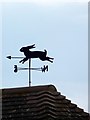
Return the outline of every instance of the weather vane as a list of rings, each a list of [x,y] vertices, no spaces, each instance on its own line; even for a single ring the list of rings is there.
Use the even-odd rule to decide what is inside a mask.
[[[29,67],[27,68],[18,67],[17,65],[14,65],[14,71],[15,73],[19,71],[20,70],[28,70],[29,72],[29,86],[31,86],[31,70],[35,70],[44,72],[47,71],[48,71],[48,65],[45,66],[45,64],[43,67],[39,68],[31,68],[31,58],[38,58],[43,61],[48,61],[52,63],[53,63],[53,59],[55,59],[47,56],[47,51],[46,50],[42,51],[30,51],[30,49],[35,48],[35,44],[32,45],[24,47],[23,46],[20,50],[20,52],[23,52],[25,56],[26,57],[17,57],[7,56],[8,59],[23,59],[18,62],[24,64],[28,59],[29,61]]]

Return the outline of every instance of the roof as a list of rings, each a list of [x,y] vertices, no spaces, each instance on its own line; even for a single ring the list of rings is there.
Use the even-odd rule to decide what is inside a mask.
[[[45,119],[50,120],[89,120],[89,114],[85,112],[84,111],[84,110],[76,106],[78,105],[71,103],[71,101],[67,99],[66,98],[65,96],[61,95],[61,93],[57,91],[57,89],[52,85],[46,85],[44,86],[26,87],[19,88],[3,89],[2,92],[2,120],[47,120]]]

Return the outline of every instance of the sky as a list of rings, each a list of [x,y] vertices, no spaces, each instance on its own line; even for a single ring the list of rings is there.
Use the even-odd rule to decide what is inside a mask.
[[[89,1],[87,0],[13,0],[13,2],[27,2],[36,4],[40,5],[44,4],[42,5],[49,5],[47,4],[51,5],[55,5],[55,4],[63,2],[64,3],[68,2],[72,2],[83,3],[83,2],[86,3]],[[1,0],[2,3],[8,2],[12,2],[12,0]]]
[[[38,0],[38,2],[35,0],[34,1],[30,0],[32,2],[27,2],[21,1],[12,3],[10,0],[8,2],[4,1],[3,0],[2,7],[2,22],[2,30],[0,30],[2,34],[2,82],[2,86],[0,83],[0,88],[5,88],[24,87],[28,86],[28,71],[19,71],[18,73],[14,73],[13,71],[13,67],[14,65],[18,65],[20,67],[28,67],[28,62],[24,63],[23,65],[19,63],[19,59],[15,60],[16,59],[10,60],[6,59],[6,56],[10,55],[13,56],[25,56],[19,51],[22,46],[33,45],[35,42],[36,48],[31,50],[33,51],[37,50],[44,51],[45,48],[48,52],[48,56],[53,57],[54,57],[54,63],[52,63],[45,61],[43,62],[38,59],[32,59],[31,62],[31,66],[34,67],[41,67],[44,65],[48,65],[49,67],[49,71],[45,73],[43,73],[36,71],[32,71],[31,74],[32,86],[53,84],[62,95],[64,95],[74,103],[85,110],[86,111],[88,111],[88,4],[85,0],[77,2],[64,2],[59,2],[59,0],[58,0],[51,2],[51,0],[41,2],[41,0]]]

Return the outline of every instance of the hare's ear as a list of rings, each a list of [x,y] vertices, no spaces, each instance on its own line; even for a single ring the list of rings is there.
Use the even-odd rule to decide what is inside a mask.
[[[31,45],[26,47],[28,48],[29,49],[35,48],[35,44]]]

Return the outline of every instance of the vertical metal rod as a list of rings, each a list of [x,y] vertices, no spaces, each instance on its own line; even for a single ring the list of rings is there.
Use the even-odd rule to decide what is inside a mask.
[[[31,65],[31,57],[29,60],[29,88],[31,85],[31,69],[30,71]]]

